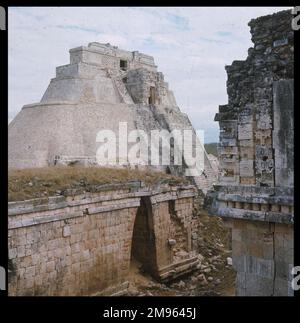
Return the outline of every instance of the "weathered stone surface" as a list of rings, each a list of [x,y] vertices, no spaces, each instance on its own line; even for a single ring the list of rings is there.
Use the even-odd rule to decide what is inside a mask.
[[[147,271],[159,280],[168,281],[194,271],[199,263],[198,256],[192,253],[191,235],[197,229],[191,225],[196,188],[190,185],[177,187],[165,185],[151,189],[147,187],[141,187],[132,192],[128,189],[129,185],[103,187],[91,196],[73,195],[70,201],[67,195],[56,200],[57,206],[52,198],[19,202],[12,202],[9,206],[9,258],[14,269],[9,278],[9,295],[91,295],[95,293],[105,295],[122,295],[128,286],[127,281],[132,254],[145,265]],[[184,257],[177,257],[175,247],[184,252]],[[46,206],[40,209],[40,205]]]
[[[219,154],[221,171],[220,185],[215,186],[215,191],[208,194],[206,199],[212,214],[231,219],[233,265],[237,272],[236,289],[238,296],[249,296],[292,295],[290,271],[293,265],[293,238],[294,206],[293,187],[294,165],[294,130],[294,89],[293,85],[294,71],[293,34],[290,30],[292,16],[290,11],[283,11],[272,15],[258,18],[249,23],[254,44],[254,49],[249,50],[247,59],[243,61],[234,61],[231,66],[226,67],[228,78],[227,86],[228,104],[221,106],[215,120],[219,121],[221,130]],[[229,145],[228,136],[224,136],[223,126],[227,124],[226,133],[231,134],[230,143],[233,154],[228,158],[229,152],[223,148]],[[236,135],[234,120],[238,130]]]
[[[273,145],[275,148],[275,184],[279,186],[293,186],[294,176],[294,84],[293,80],[281,80],[275,82],[273,87],[274,95],[274,120],[273,141]]]

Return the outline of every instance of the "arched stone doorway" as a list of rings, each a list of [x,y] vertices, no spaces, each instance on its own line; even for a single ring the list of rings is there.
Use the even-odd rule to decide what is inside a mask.
[[[170,281],[195,269],[197,265],[198,261],[197,255],[192,251],[191,240],[191,221],[193,206],[193,200],[188,196],[176,198],[169,191],[149,196],[141,196],[140,205],[137,210],[132,233],[130,274],[135,279],[135,274],[138,274],[141,267],[145,273],[149,274],[157,280],[165,282]]]
[[[149,197],[142,197],[141,200],[140,206],[137,211],[133,231],[132,243],[131,254],[131,261],[135,260],[142,264],[143,268],[150,274],[155,276],[157,269],[157,263],[155,239],[154,227],[152,211],[152,206],[151,201]]]

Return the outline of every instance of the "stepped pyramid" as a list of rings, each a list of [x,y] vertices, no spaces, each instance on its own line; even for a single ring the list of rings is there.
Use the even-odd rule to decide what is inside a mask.
[[[96,141],[97,132],[102,129],[108,129],[118,133],[119,122],[127,122],[128,132],[137,129],[141,129],[147,132],[164,129],[171,131],[175,129],[191,129],[195,132],[186,114],[182,113],[178,107],[173,93],[165,81],[162,73],[158,72],[153,57],[135,51],[129,52],[112,45],[92,42],[87,47],[82,46],[70,50],[70,64],[56,67],[56,77],[52,79],[40,102],[24,106],[21,111],[9,125],[9,168],[43,167],[61,164],[72,164],[81,163],[85,165],[95,165],[97,147],[100,145]],[[216,180],[217,173],[212,166],[203,146],[204,168],[200,176],[191,176],[193,181],[202,191],[206,192]],[[178,175],[184,175],[185,161],[182,166],[150,166],[153,168],[166,171]]]

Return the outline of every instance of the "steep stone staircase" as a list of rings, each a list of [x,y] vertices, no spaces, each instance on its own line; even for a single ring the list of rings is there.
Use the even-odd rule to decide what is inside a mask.
[[[195,131],[187,115],[179,111],[181,110],[170,109],[168,113],[166,109],[164,110],[154,110],[154,114],[155,113],[160,115],[155,118],[160,121],[160,122],[163,127],[167,126],[170,131],[177,129],[191,129],[197,141],[197,144],[201,153],[203,153],[203,162],[197,163],[196,167],[195,172],[191,174],[195,184],[202,192],[206,193],[212,186],[216,182],[217,178],[217,174],[212,166],[204,147],[197,136]],[[196,150],[196,142],[194,142],[191,148],[191,152]],[[185,159],[186,166],[188,165],[188,161]],[[187,147],[184,148],[187,149]]]
[[[134,104],[133,100],[125,85],[123,81],[124,76],[125,78],[126,73],[122,72],[118,73],[119,74],[115,73],[108,69],[107,72],[108,75],[112,80],[116,90],[120,97],[122,101],[123,102],[127,104]]]

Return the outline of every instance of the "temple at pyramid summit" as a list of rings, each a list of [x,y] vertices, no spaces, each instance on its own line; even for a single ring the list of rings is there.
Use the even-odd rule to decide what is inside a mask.
[[[157,70],[153,57],[141,53],[137,51],[129,52],[108,44],[94,42],[84,46],[70,49],[70,64],[56,67],[56,77],[52,79],[40,102],[24,106],[20,112],[9,125],[9,168],[29,168],[53,166],[62,164],[67,165],[96,165],[96,155],[99,145],[96,141],[97,134],[101,129],[111,130],[118,134],[120,123],[126,122],[128,132],[137,129],[141,129],[148,133],[152,130],[160,130],[164,129],[168,131],[190,129],[195,132],[187,115],[181,112],[177,104],[173,93],[169,88],[168,83],[164,81],[164,75]],[[213,166],[202,144],[203,154],[203,167],[200,174],[189,176],[193,182],[199,188],[205,192],[216,182],[217,170]],[[183,175],[187,163],[184,159],[181,166],[150,166],[176,175]]]

